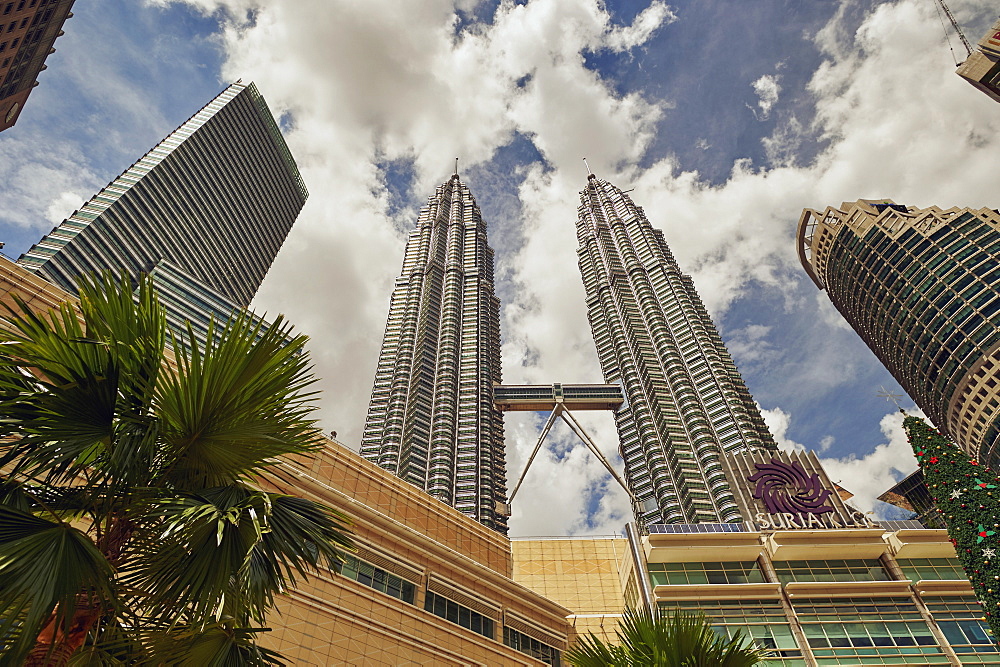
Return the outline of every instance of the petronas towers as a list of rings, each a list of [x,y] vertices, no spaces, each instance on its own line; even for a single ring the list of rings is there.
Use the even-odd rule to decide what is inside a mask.
[[[659,229],[654,229],[641,210],[618,188],[591,175],[581,197],[577,226],[579,265],[586,291],[588,315],[606,383],[620,383],[627,402],[615,415],[627,482],[636,501],[635,514],[640,523],[734,522],[743,519],[727,487],[720,461],[721,453],[754,448],[775,449],[775,443],[692,283],[679,269]],[[493,406],[493,387],[501,381],[499,307],[493,285],[493,256],[479,208],[457,174],[436,189],[409,236],[401,272],[394,289],[361,448],[363,456],[490,527],[506,533],[506,476],[502,414]]]
[[[488,526],[506,533],[506,514],[498,512],[506,498],[506,474],[502,415],[493,405],[493,387],[501,379],[499,303],[494,291],[493,256],[479,208],[467,187],[456,174],[438,188],[422,211],[407,243],[401,274],[395,283],[361,447],[361,455]]]
[[[588,316],[606,383],[620,383],[627,402],[615,415],[628,486],[639,502],[635,515],[643,523],[692,523],[741,521],[740,513],[728,489],[719,454],[749,448],[776,449],[774,441],[689,277],[681,272],[660,230],[652,227],[641,208],[617,187],[592,175],[581,195],[577,226],[579,265],[587,295]]]

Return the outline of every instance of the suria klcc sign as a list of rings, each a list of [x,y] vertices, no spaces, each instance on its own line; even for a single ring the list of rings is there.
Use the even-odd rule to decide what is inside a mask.
[[[774,457],[769,463],[755,463],[756,472],[745,479],[754,484],[753,497],[763,502],[766,512],[758,512],[754,520],[760,529],[856,528],[874,527],[873,523],[860,513],[855,513],[852,521],[845,522],[836,512],[830,501],[833,491],[824,488],[819,474],[809,474],[798,461],[786,462]]]

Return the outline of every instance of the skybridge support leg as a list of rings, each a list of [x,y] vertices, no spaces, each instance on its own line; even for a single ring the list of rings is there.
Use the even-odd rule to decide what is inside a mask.
[[[531,455],[528,460],[515,488],[507,500],[507,505],[510,506],[516,494],[524,480],[529,468],[540,449],[547,435],[556,419],[562,411],[562,406],[557,404],[550,414],[540,434],[535,447]]]
[[[586,445],[629,496],[633,503],[638,503],[638,501],[618,474],[590,437],[568,409],[563,409],[561,415],[563,419]]]

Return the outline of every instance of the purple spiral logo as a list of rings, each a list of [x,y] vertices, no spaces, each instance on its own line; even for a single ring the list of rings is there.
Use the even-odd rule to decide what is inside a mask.
[[[756,463],[757,473],[748,477],[748,481],[757,483],[752,497],[762,500],[768,512],[773,514],[782,513],[797,513],[820,514],[835,511],[826,502],[832,491],[822,488],[818,474],[809,475],[798,462],[789,464],[773,458],[770,463]]]

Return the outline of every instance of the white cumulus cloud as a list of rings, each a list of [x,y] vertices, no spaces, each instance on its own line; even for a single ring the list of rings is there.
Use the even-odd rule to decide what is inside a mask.
[[[781,90],[779,82],[779,76],[775,75],[763,75],[752,83],[753,90],[758,97],[757,108],[750,107],[757,118],[761,120],[767,119],[770,115],[771,110],[778,101]]]

